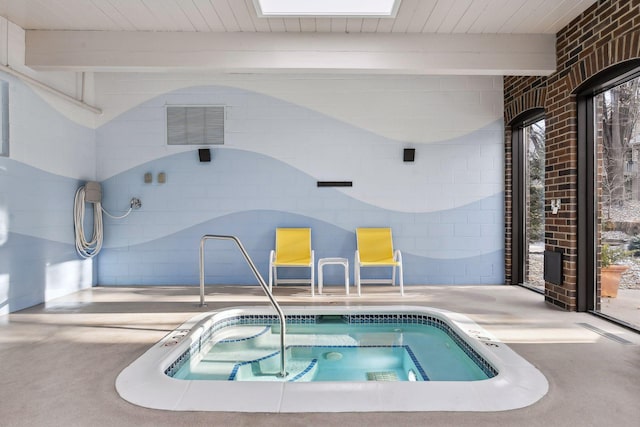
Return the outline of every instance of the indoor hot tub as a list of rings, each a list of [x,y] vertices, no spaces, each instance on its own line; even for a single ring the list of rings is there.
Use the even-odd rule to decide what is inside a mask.
[[[140,406],[169,410],[265,412],[434,411],[493,411],[514,409],[530,405],[544,396],[548,389],[548,382],[537,369],[464,315],[432,308],[408,306],[386,306],[382,307],[287,307],[284,311],[286,318],[285,375],[282,374],[279,318],[271,307],[238,307],[198,315],[168,335],[125,369],[116,380],[116,388],[123,398]]]

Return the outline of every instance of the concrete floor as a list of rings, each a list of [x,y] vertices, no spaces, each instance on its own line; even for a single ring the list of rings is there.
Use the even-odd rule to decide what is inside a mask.
[[[640,289],[620,289],[616,298],[602,298],[601,303],[601,311],[602,313],[628,323],[634,327],[640,330]]]
[[[396,288],[373,286],[363,288],[363,297],[345,296],[343,287],[325,287],[325,294],[311,299],[308,288],[282,287],[275,289],[276,298],[284,305],[369,305],[400,304],[432,306],[466,314],[540,369],[550,383],[549,393],[537,403],[523,409],[488,413],[431,412],[413,413],[269,414],[177,412],[144,409],[122,400],[115,391],[114,382],[120,371],[170,331],[202,309],[197,307],[198,289],[189,287],[128,287],[94,288],[0,318],[0,359],[3,365],[0,392],[0,425],[5,426],[257,426],[419,426],[423,425],[480,426],[490,425],[525,426],[636,426],[640,417],[640,335],[585,313],[567,313],[546,305],[539,294],[520,287],[498,286],[409,286],[403,299]],[[236,287],[216,286],[207,288],[208,310],[229,306],[267,304],[259,286]],[[628,341],[624,344],[594,332],[583,323]]]

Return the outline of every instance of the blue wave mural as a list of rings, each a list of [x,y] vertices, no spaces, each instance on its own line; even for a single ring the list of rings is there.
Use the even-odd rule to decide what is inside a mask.
[[[272,211],[248,211],[223,216],[147,243],[119,248],[105,248],[100,255],[98,282],[102,284],[130,285],[141,284],[171,284],[194,285],[199,283],[199,243],[203,234],[228,234],[238,236],[263,276],[267,281],[269,252],[274,246],[276,227],[310,227],[312,231],[312,243],[316,259],[327,257],[343,257],[350,260],[351,278],[353,282],[353,260],[356,247],[355,231],[348,231],[323,221],[291,213]],[[471,257],[445,260],[420,256],[406,251],[396,238],[395,247],[403,252],[405,284],[490,284],[503,283],[504,254],[502,250]],[[258,284],[235,245],[229,242],[208,241],[205,259],[206,284]],[[325,274],[325,283],[339,284],[344,280],[342,271],[326,269]],[[386,272],[365,270],[362,277],[378,277]],[[288,272],[299,277],[301,272]],[[283,270],[282,277],[288,277],[287,272]]]
[[[403,252],[406,284],[443,283],[503,283],[502,123],[498,121],[451,140],[420,145],[417,163],[408,165],[400,161],[404,141],[395,141],[301,106],[251,91],[221,86],[189,88],[162,94],[94,130],[67,119],[15,78],[5,76],[11,85],[11,158],[0,158],[0,314],[17,310],[96,284],[198,284],[198,247],[200,236],[209,232],[240,235],[265,277],[276,227],[311,226],[316,258],[339,256],[353,260],[356,226],[392,226],[395,244]],[[166,147],[165,104],[223,104],[227,106],[226,145],[214,148],[212,163],[198,163],[196,148]],[[105,176],[103,206],[115,215],[125,212],[132,197],[140,197],[144,206],[123,220],[105,219],[104,251],[94,260],[83,260],[75,253],[73,239],[73,196],[79,186],[96,176]],[[207,250],[208,283],[255,284],[255,280],[234,248],[222,247],[218,241]],[[347,189],[317,188],[316,180],[352,180],[355,186]],[[327,283],[342,283],[341,271],[328,268]],[[154,184],[143,184],[143,175],[149,172],[154,175]],[[159,185],[156,175],[164,171],[168,182]],[[374,105],[370,111],[358,111],[376,118]]]
[[[198,251],[200,236],[211,233],[236,234],[242,239],[263,274],[267,274],[268,253],[274,245],[275,227],[311,227],[316,258],[340,256],[353,260],[356,227],[392,227],[395,245],[403,252],[406,284],[450,283],[454,284],[503,283],[504,257],[503,128],[501,119],[450,140],[418,144],[416,163],[402,163],[403,141],[394,140],[302,106],[248,90],[214,85],[181,89],[161,94],[126,112],[97,129],[98,174],[104,186],[103,207],[118,215],[126,210],[132,197],[140,197],[143,207],[122,220],[105,219],[105,246],[98,259],[98,284],[198,284]],[[165,106],[172,105],[226,105],[225,145],[213,147],[211,163],[198,162],[197,147],[166,146]],[[210,248],[212,263],[207,279],[211,283],[256,283],[249,270],[233,248]],[[352,180],[352,188],[317,188],[317,180]],[[358,113],[371,120],[380,115],[374,104]],[[329,272],[328,281],[341,281],[339,271]],[[158,183],[157,175],[164,172],[167,183]],[[143,183],[147,172],[153,176],[152,184]]]
[[[105,218],[105,247],[99,257],[98,284],[194,284],[198,282],[198,244],[202,234],[234,234],[241,238],[263,274],[267,274],[268,255],[274,244],[275,227],[311,227],[316,258],[338,256],[353,259],[355,248],[355,227],[389,226],[393,229],[395,246],[403,251],[406,284],[445,283],[467,284],[478,283],[503,283],[502,213],[503,199],[502,194],[447,211],[416,213],[397,212],[367,204],[333,188],[318,188],[314,178],[276,159],[248,151],[217,147],[211,163],[199,163],[196,151],[177,154],[137,167],[103,182],[104,204],[108,209],[126,205],[133,195],[142,199],[143,207],[122,221]],[[207,279],[214,283],[254,283],[251,273],[233,248],[212,251],[212,256],[221,266]],[[142,178],[146,171],[164,172],[168,178],[165,184],[144,184]],[[329,271],[328,281],[338,280],[340,273],[334,278]]]
[[[0,79],[9,81],[10,157],[0,157],[0,315],[12,312],[91,286],[94,282],[93,262],[79,258],[74,247],[73,211],[74,194],[80,183],[77,177],[93,177],[95,173],[95,130],[70,120],[42,99],[29,87],[16,78],[0,72]]]
[[[394,237],[407,240],[401,242],[413,253],[439,252],[434,258],[459,258],[459,254],[467,250],[488,253],[502,248],[503,206],[503,193],[456,208],[437,212],[402,212],[379,208],[355,199],[345,192],[332,188],[318,188],[314,178],[276,159],[249,151],[220,148],[214,150],[213,163],[198,163],[197,150],[169,156],[132,169],[103,182],[103,207],[118,213],[127,208],[131,197],[142,197],[143,207],[121,222],[105,218],[105,248],[136,244],[154,240],[220,216],[251,210],[266,210],[298,214],[330,223],[346,230],[370,226],[390,226],[394,228]],[[154,176],[163,171],[168,178],[165,184],[144,184],[142,177],[149,170]],[[429,236],[432,242],[416,241]]]
[[[76,189],[81,185],[80,181],[50,173],[7,158],[0,158],[0,313],[16,311],[91,286],[93,282],[93,262],[81,259],[75,251],[73,217],[73,201]]]
[[[92,261],[80,259],[75,250],[75,245],[10,232],[6,240],[0,247],[0,311],[14,312],[72,292],[92,286],[93,280]]]
[[[183,151],[186,147],[166,146],[166,105],[226,105],[227,117],[225,121],[225,147],[259,153],[281,161],[315,178],[323,180],[353,180],[354,185],[349,194],[355,199],[394,211],[414,212],[435,211],[461,206],[503,192],[503,125],[500,117],[482,127],[446,140],[416,143],[416,163],[402,162],[402,149],[407,145],[406,141],[392,139],[300,105],[251,91],[221,86],[208,86],[181,89],[158,96],[120,115],[97,130],[98,178],[103,181],[139,165],[162,159],[168,154]],[[374,104],[357,113],[373,122],[380,113]],[[247,169],[248,179],[260,174]],[[258,184],[269,178],[261,175]],[[453,126],[445,123],[443,128]]]
[[[4,207],[9,212],[8,227],[11,232],[37,237],[43,239],[73,244],[74,239],[73,218],[73,205],[75,193],[78,187],[84,184],[84,181],[55,174],[33,167],[18,161],[0,157],[0,209]]]

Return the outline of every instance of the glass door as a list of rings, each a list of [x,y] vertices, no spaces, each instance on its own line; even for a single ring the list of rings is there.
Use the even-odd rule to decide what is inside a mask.
[[[599,257],[600,274],[597,275],[597,284],[594,290],[595,310],[640,329],[640,169],[638,165],[640,158],[640,78],[636,78],[613,87],[595,96],[593,104],[594,108],[595,162],[595,209],[597,221],[595,233],[596,239],[596,248],[600,248]]]
[[[525,191],[526,195],[525,206],[525,260],[524,285],[544,292],[545,283],[543,276],[544,254],[545,245],[544,241],[545,219],[545,188],[544,184],[545,164],[545,120],[541,119],[523,127],[523,141],[525,145],[526,160],[525,169]]]

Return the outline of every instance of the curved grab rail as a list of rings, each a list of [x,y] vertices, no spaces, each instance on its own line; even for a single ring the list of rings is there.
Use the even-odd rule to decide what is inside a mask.
[[[271,304],[276,311],[280,321],[281,326],[280,337],[280,375],[282,378],[286,377],[285,348],[286,323],[284,314],[281,308],[269,290],[267,285],[257,269],[240,241],[237,237],[228,235],[207,235],[202,236],[200,243],[200,307],[206,306],[204,292],[204,247],[206,240],[214,239],[219,240],[230,240],[236,243],[255,276],[268,298]]]

